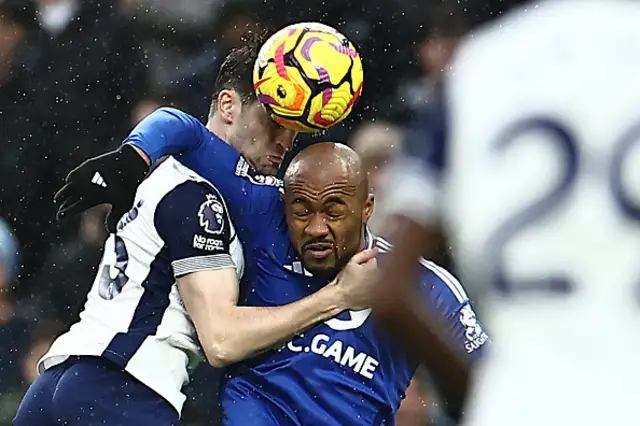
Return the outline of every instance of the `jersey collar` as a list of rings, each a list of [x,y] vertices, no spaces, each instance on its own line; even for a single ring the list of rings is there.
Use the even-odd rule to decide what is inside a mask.
[[[365,245],[364,244],[365,249],[371,249],[374,247],[375,243],[375,236],[367,225],[365,223],[364,227],[364,231]]]

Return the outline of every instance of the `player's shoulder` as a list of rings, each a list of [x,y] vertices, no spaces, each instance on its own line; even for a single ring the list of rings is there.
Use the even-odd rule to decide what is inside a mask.
[[[171,210],[179,210],[183,207],[187,207],[197,201],[215,197],[219,203],[224,204],[224,200],[217,187],[211,182],[173,157],[167,157],[155,168],[140,186],[136,197],[141,200],[152,210],[154,216],[160,207]]]
[[[176,108],[167,106],[165,106],[157,109],[150,114],[149,117],[156,120],[160,120],[169,118],[173,118],[190,124],[198,124],[204,127],[201,121],[186,112]]]
[[[177,159],[173,156],[169,156],[159,162],[149,175],[140,186],[140,189],[148,193],[156,193],[161,196],[173,190],[182,183],[187,182],[191,182],[196,185],[213,187],[212,183],[200,174]]]
[[[470,301],[463,286],[460,282],[450,271],[434,262],[421,257],[418,262],[418,274],[422,289],[428,293],[429,298],[433,300],[438,304],[444,304],[454,310]],[[392,244],[382,237],[376,236],[374,245],[382,254],[390,252],[393,248]]]
[[[461,41],[452,62],[452,74],[465,73],[469,75],[485,70],[500,75],[512,72],[504,66],[520,66],[525,67],[529,64],[539,65],[534,68],[539,70],[542,61],[566,58],[568,53],[575,55],[592,53],[594,48],[608,44],[602,42],[603,34],[616,35],[618,34],[636,38],[640,33],[637,29],[637,23],[640,18],[640,5],[634,0],[547,0],[545,1],[530,1],[510,11],[501,17],[475,29]]]
[[[501,67],[507,66],[519,57],[535,55],[532,51],[532,44],[522,45],[521,39],[527,39],[532,34],[529,23],[538,12],[539,7],[530,3],[525,4],[510,11],[504,15],[474,29],[461,40],[452,59],[450,68],[447,74],[447,82],[449,86],[468,86],[475,85],[482,81],[491,81],[495,79],[497,74],[502,72]],[[546,33],[538,30],[537,39],[530,41],[535,44],[540,44],[541,40],[546,37]],[[468,90],[461,87],[461,91]]]
[[[157,127],[161,129],[166,128],[162,126],[170,126],[175,132],[176,128],[178,131],[191,134],[200,136],[206,132],[206,128],[200,120],[193,116],[183,111],[173,107],[160,107],[147,116],[138,126],[142,125],[145,129]],[[163,137],[163,135],[158,136]]]
[[[155,202],[150,205],[153,210],[153,219],[156,229],[173,230],[179,231],[181,225],[191,221],[197,221],[204,230],[210,234],[220,233],[230,222],[227,205],[221,193],[214,184],[172,157],[168,157],[149,177],[149,186],[154,188],[150,194]],[[145,194],[144,192],[138,195],[144,200]]]

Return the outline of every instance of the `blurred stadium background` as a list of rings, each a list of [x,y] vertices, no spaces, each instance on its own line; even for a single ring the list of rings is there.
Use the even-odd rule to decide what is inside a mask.
[[[427,142],[421,135],[438,112],[432,101],[439,95],[439,78],[471,16],[460,1],[412,0],[187,0],[0,0],[0,426],[8,426],[24,391],[35,378],[35,363],[61,331],[76,319],[91,284],[106,235],[103,228],[105,208],[96,208],[70,224],[56,224],[52,198],[67,173],[87,157],[116,147],[134,125],[158,106],[174,105],[204,120],[208,111],[211,89],[220,61],[231,48],[241,45],[246,32],[279,28],[294,21],[322,21],[339,29],[359,48],[365,66],[365,84],[362,98],[347,122],[324,135],[300,137],[298,147],[320,139],[345,141],[360,152],[371,172],[374,189],[385,173],[385,164],[407,144]],[[217,385],[220,373],[201,365],[190,388],[184,423],[193,426],[217,425]],[[423,381],[415,380],[398,415],[398,426],[438,424],[432,395]],[[377,211],[371,223],[375,230],[384,235],[384,211]]]

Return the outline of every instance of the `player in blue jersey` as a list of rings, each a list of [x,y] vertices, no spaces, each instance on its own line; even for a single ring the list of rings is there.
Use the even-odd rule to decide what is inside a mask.
[[[177,426],[185,397],[180,390],[189,381],[188,369],[205,357],[213,366],[221,366],[267,350],[277,343],[288,340],[316,322],[329,319],[345,309],[360,308],[366,300],[360,287],[368,285],[367,279],[358,279],[367,266],[347,266],[343,279],[291,304],[275,307],[242,307],[236,305],[239,278],[245,269],[242,245],[235,218],[230,216],[227,205],[238,205],[238,197],[254,201],[247,205],[246,218],[257,220],[262,209],[259,190],[253,197],[238,187],[233,199],[226,199],[211,181],[174,158],[168,158],[153,171],[137,190],[125,192],[127,213],[122,215],[105,245],[104,256],[79,321],[57,339],[38,364],[40,375],[26,393],[13,422],[14,426],[97,425],[138,426],[142,425]],[[274,172],[294,135],[275,125],[251,95],[250,78],[251,65],[258,49],[254,47],[238,51],[229,56],[221,68],[212,110],[211,127],[241,148],[257,167],[267,172]],[[193,141],[207,133],[218,149],[216,153],[220,162],[238,168],[236,180],[246,182],[237,151],[218,139],[194,118],[191,126],[176,124],[171,118],[181,120],[188,116],[172,110],[165,110],[142,124],[130,139],[144,144],[145,134],[159,142],[175,139],[171,134],[175,125]],[[117,182],[106,168],[89,170],[86,182],[90,197],[119,192]],[[137,162],[146,170],[146,166],[131,147],[100,158],[98,164],[108,157],[124,167],[123,176],[133,177],[128,166]],[[66,200],[63,209],[80,207],[87,199],[74,201],[67,196],[78,193],[72,182],[60,195]],[[214,161],[193,162],[204,173]],[[364,264],[373,253],[358,255]],[[84,176],[85,168],[75,175]],[[225,186],[226,195],[231,187]]]
[[[233,366],[224,394],[223,407],[227,425],[255,424],[260,425],[391,425],[403,394],[417,366],[387,334],[380,331],[370,317],[371,309],[344,312],[335,318],[315,326],[286,344],[279,350],[270,351]],[[292,162],[285,174],[282,211],[274,207],[278,214],[285,213],[289,232],[278,231],[278,240],[290,239],[291,245],[281,258],[276,250],[267,250],[285,263],[284,268],[274,264],[274,269],[292,271],[285,282],[277,286],[260,285],[261,280],[246,283],[244,303],[251,305],[266,305],[277,299],[286,304],[290,297],[301,297],[321,287],[336,276],[352,255],[363,249],[376,246],[381,253],[379,259],[382,263],[391,246],[387,241],[372,234],[365,225],[375,206],[361,162],[356,153],[346,146],[332,143],[318,143],[302,151]],[[487,335],[478,321],[462,286],[448,271],[422,258],[416,268],[421,279],[422,302],[439,315],[433,320],[472,361],[482,353],[488,341]],[[448,378],[434,376],[439,386]]]
[[[287,211],[294,239],[292,245],[285,218],[285,207],[280,198],[281,180],[258,174],[240,154],[191,116],[176,110],[166,108],[155,112],[136,128],[125,142],[147,153],[152,162],[165,155],[179,153],[178,160],[211,180],[225,198],[248,260],[239,295],[235,291],[231,296],[221,293],[220,307],[226,310],[225,303],[268,307],[293,302],[325,287],[343,264],[358,250],[376,245],[387,251],[388,244],[373,237],[364,226],[373,206],[357,157],[352,151],[329,144],[326,153],[316,152],[317,147],[309,148],[292,164],[285,195],[294,194],[299,185],[296,176],[323,169],[331,172],[321,174],[315,188],[325,188],[321,198],[308,206],[316,217],[342,224],[341,228],[326,227],[322,239],[316,231],[305,229],[301,239],[295,236],[295,222],[290,221],[298,207],[295,197]],[[386,336],[375,329],[367,309],[354,310],[344,312],[290,341],[282,347],[233,366],[224,396],[224,410],[228,425],[261,424],[390,424],[416,366]],[[477,322],[459,283],[443,269],[425,261],[419,268],[424,275],[426,295],[441,312],[445,323],[472,355],[478,354],[487,337]],[[354,166],[347,169],[331,170],[332,163]],[[326,256],[334,258],[331,264],[315,265]],[[240,360],[231,354],[226,360],[229,364]],[[342,208],[343,216],[335,217],[337,208]],[[240,346],[242,341],[231,340]],[[359,190],[347,192],[355,186]],[[315,239],[306,241],[310,234]]]

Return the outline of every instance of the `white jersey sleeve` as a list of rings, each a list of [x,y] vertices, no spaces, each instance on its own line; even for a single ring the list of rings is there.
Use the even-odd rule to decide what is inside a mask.
[[[101,356],[120,366],[171,403],[180,412],[185,398],[180,389],[188,382],[188,365],[201,360],[201,351],[193,325],[185,309],[177,289],[176,277],[206,269],[235,268],[240,279],[243,268],[242,248],[238,240],[223,198],[213,185],[174,159],[169,157],[139,187],[134,206],[119,222],[116,234],[111,235],[105,245],[104,256],[80,319],[68,332],[58,338],[38,365],[40,371],[62,362],[71,356]]]

